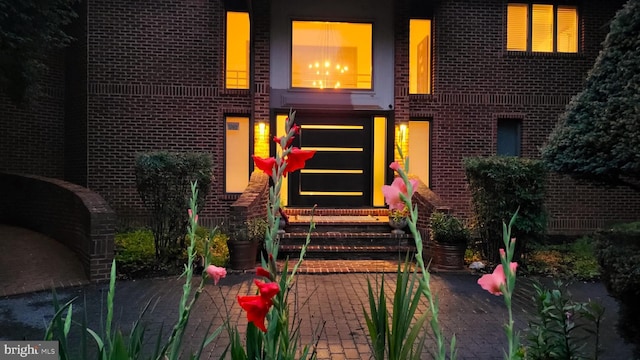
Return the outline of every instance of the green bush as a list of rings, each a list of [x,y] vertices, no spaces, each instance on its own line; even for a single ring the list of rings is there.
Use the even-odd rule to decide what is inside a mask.
[[[121,276],[132,278],[136,278],[159,274],[176,272],[182,270],[182,264],[175,269],[170,269],[165,265],[158,263],[155,257],[154,242],[153,233],[148,229],[138,229],[115,234],[115,257],[118,267],[118,271]],[[228,249],[227,244],[228,236],[219,232],[215,232],[210,244],[210,260],[213,265],[220,266],[226,266],[228,259]],[[197,255],[202,256],[204,253],[204,247],[208,238],[211,234],[210,230],[204,227],[199,227],[196,231],[196,242],[195,249]],[[186,261],[186,251],[179,259],[178,263]]]
[[[118,270],[120,274],[130,277],[137,277],[142,274],[147,273],[153,270],[156,261],[155,254],[153,233],[147,229],[141,229],[115,234],[115,259],[118,266]]]
[[[598,261],[602,269],[602,279],[610,294],[618,300],[620,313],[618,326],[622,336],[628,341],[636,344],[636,356],[640,356],[640,309],[635,305],[640,294],[640,250],[640,222],[620,225],[608,230],[596,232],[596,252]]]
[[[595,247],[593,237],[585,236],[566,244],[543,245],[534,244],[531,248],[527,256],[527,272],[531,275],[539,275],[550,276],[556,278],[576,280],[591,280],[598,279],[600,275],[600,268],[595,255]]]
[[[191,182],[197,182],[198,190],[197,204],[202,208],[212,180],[212,167],[210,155],[200,153],[171,153],[163,151],[140,154],[136,160],[136,183],[138,191],[143,201],[150,211],[151,217],[151,229],[154,236],[155,254],[156,258],[166,263],[173,261],[181,254],[185,247],[184,235],[187,229],[188,217],[187,213]]]
[[[499,262],[499,249],[502,243],[502,227],[503,221],[508,221],[513,213],[519,208],[518,216],[513,229],[513,237],[517,237],[515,259],[519,258],[525,249],[527,241],[540,239],[545,235],[547,220],[544,206],[547,172],[541,161],[512,157],[494,157],[480,158],[476,157],[464,159],[464,166],[471,193],[477,229],[481,238],[484,255],[489,261]]]
[[[463,222],[453,215],[437,211],[432,213],[429,220],[430,239],[438,243],[451,245],[460,244],[468,244],[470,237],[470,232]]]

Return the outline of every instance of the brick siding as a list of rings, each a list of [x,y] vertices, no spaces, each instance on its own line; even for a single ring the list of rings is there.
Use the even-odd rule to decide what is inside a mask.
[[[515,118],[522,120],[522,157],[540,158],[540,150],[570,99],[580,90],[585,77],[599,51],[608,30],[608,23],[622,2],[595,1],[581,2],[580,9],[581,50],[579,54],[539,54],[509,53],[505,51],[506,35],[505,24],[506,14],[506,0],[446,0],[435,7],[433,18],[434,24],[434,89],[432,95],[410,95],[410,118],[431,118],[431,187],[456,214],[467,216],[471,215],[470,198],[462,164],[463,157],[496,155],[497,118]],[[549,182],[547,208],[550,214],[550,227],[552,232],[577,232],[595,228],[614,221],[637,219],[640,209],[640,200],[637,194],[628,189],[605,189],[591,185],[578,184],[566,178],[552,176]],[[399,31],[396,35],[396,51],[406,35]],[[404,67],[396,64],[396,78],[408,72]],[[396,22],[405,24],[408,19],[400,17]],[[396,114],[400,105],[396,95]]]
[[[214,159],[214,178],[202,219],[225,218],[238,195],[224,193],[224,114],[251,116],[252,122],[270,119],[270,3],[266,0],[253,1],[253,76],[249,90],[224,90],[225,13],[223,1],[131,0],[103,0],[81,3],[80,18],[71,31],[78,39],[67,52],[67,90],[63,91],[65,72],[59,57],[54,57],[51,77],[46,82],[50,94],[29,111],[12,108],[0,94],[0,116],[7,131],[0,134],[0,169],[66,179],[84,185],[103,196],[121,218],[145,213],[135,187],[134,161],[138,153],[158,150],[207,152]],[[623,1],[592,0],[580,2],[581,53],[577,54],[539,54],[507,53],[505,49],[506,0],[447,0],[431,2],[425,6],[433,21],[433,89],[431,95],[410,95],[408,89],[408,18],[426,13],[415,12],[411,0],[395,1],[394,120],[396,124],[415,118],[431,118],[431,189],[458,215],[470,216],[470,198],[462,167],[462,157],[494,155],[496,151],[496,123],[498,118],[516,118],[522,121],[522,156],[536,158],[568,101],[578,92],[608,30],[608,22]],[[609,190],[554,176],[550,179],[548,208],[552,226],[559,230],[590,229],[612,221],[634,219],[640,212],[638,195],[626,189]]]

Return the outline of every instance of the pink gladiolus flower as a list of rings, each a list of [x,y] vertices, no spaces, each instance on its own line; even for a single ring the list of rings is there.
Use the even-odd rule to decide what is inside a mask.
[[[391,163],[389,167],[393,170],[395,171],[399,171],[400,167],[399,163],[394,161],[394,162]]]
[[[401,211],[405,208],[405,204],[400,197],[401,193],[405,195],[408,199],[414,194],[408,194],[408,191],[401,177],[396,177],[391,185],[383,185],[382,190],[386,202],[389,206],[389,210],[397,210]],[[412,187],[414,191],[418,184],[417,180],[410,180]]]
[[[214,285],[217,285],[220,279],[226,277],[227,271],[226,273],[226,269],[222,267],[218,267],[214,265],[209,265],[205,270],[208,275],[213,279],[214,283]]]
[[[188,214],[189,218],[192,218],[193,214],[192,210],[190,209],[188,209]],[[196,214],[194,220],[196,224],[198,221],[198,214]]]
[[[477,282],[484,290],[486,290],[492,294],[497,296],[502,295],[502,291],[501,287],[506,283],[506,277],[503,268],[502,264],[499,264],[494,270],[492,274],[487,274],[482,276]],[[517,262],[511,262],[510,267],[511,271],[515,274],[517,266]]]

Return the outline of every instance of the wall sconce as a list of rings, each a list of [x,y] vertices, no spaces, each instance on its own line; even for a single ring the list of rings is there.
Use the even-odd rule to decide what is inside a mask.
[[[407,124],[405,123],[401,123],[399,127],[400,133],[400,139],[401,143],[405,143],[407,139],[407,135],[406,137],[407,131]]]
[[[263,122],[259,122],[258,126],[259,128],[259,132],[260,136],[264,136],[266,127],[266,124]]]

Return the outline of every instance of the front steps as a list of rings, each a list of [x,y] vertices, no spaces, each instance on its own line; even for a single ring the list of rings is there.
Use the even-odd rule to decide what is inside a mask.
[[[397,235],[391,233],[391,228],[388,223],[388,209],[316,209],[314,215],[315,229],[310,233],[311,241],[304,258],[314,259],[337,260],[393,260],[404,259],[408,252],[415,252],[415,247],[412,236],[408,234]],[[297,258],[308,234],[311,217],[311,209],[303,209],[287,208],[285,212],[289,218],[289,225],[285,228],[286,233],[280,235],[280,258]]]

